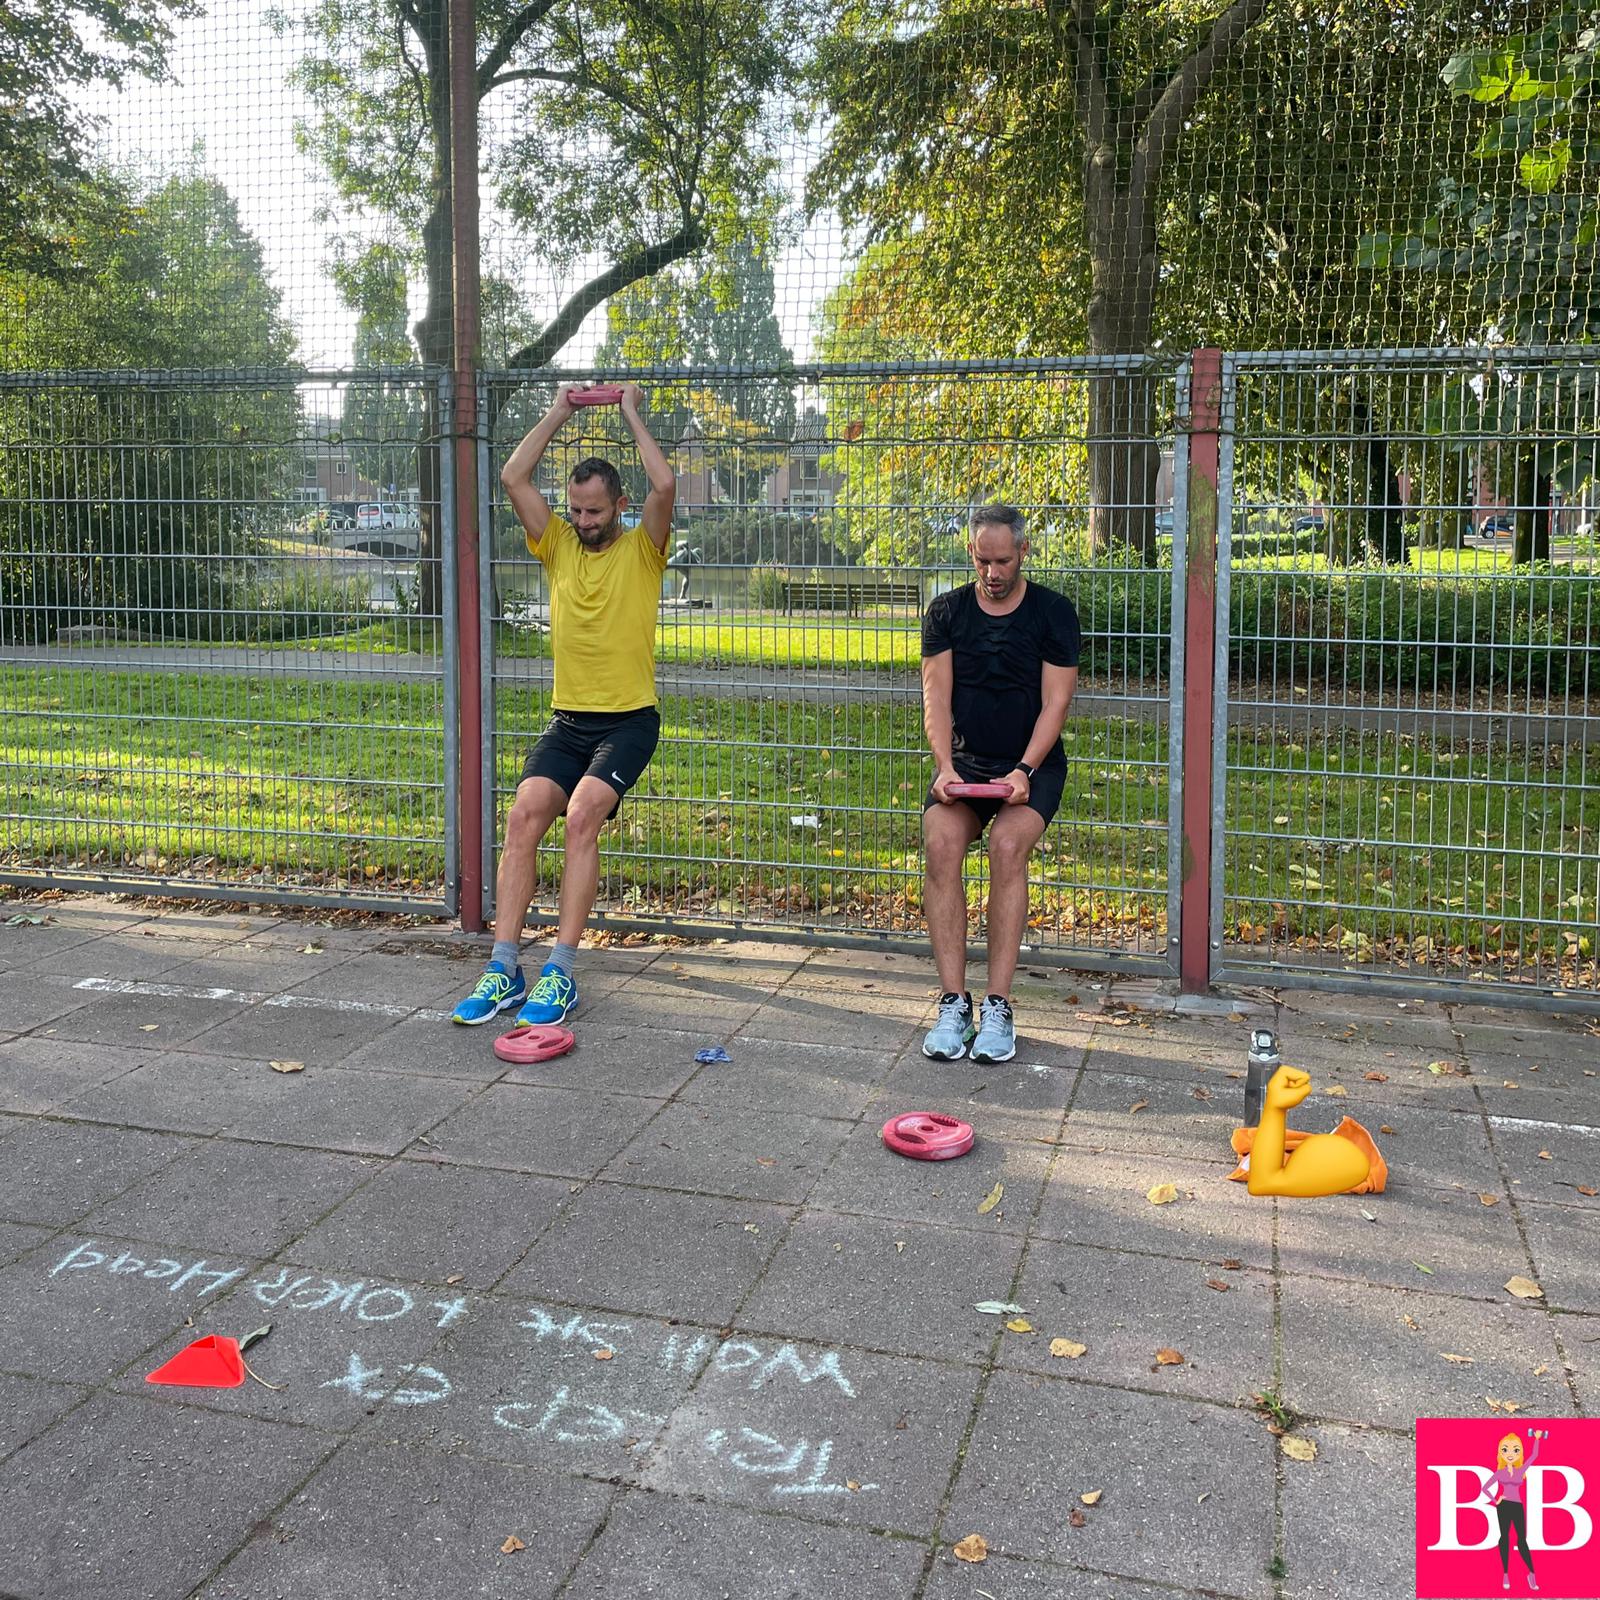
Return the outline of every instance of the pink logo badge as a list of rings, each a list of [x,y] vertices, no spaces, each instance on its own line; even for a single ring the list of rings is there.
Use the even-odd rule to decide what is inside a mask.
[[[1554,1600],[1595,1600],[1600,1590],[1600,1420],[1564,1418],[1420,1418],[1416,1426],[1416,1595],[1419,1600],[1493,1600],[1503,1594],[1538,1594]]]

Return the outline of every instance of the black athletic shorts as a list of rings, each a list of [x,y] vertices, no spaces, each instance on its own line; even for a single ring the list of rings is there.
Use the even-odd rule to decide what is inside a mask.
[[[582,776],[589,775],[603,780],[616,791],[617,801],[608,816],[616,816],[621,799],[642,775],[656,749],[660,733],[660,714],[654,706],[618,713],[554,712],[550,723],[526,759],[519,782],[536,776],[551,780],[570,798]]]
[[[1037,770],[1030,782],[1027,806],[1041,816],[1047,828],[1058,810],[1064,793],[1066,770],[1064,761],[1059,765],[1048,763]],[[981,832],[1008,803],[1001,799],[972,798],[960,799],[953,803],[967,806],[977,817]],[[959,759],[954,763],[961,782],[975,782],[1002,781],[1009,773],[980,772]],[[940,804],[930,787],[925,796],[924,810]]]

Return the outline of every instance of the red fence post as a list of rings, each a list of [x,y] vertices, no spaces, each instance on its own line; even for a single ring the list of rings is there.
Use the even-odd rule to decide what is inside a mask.
[[[481,648],[479,626],[479,552],[477,367],[480,331],[477,44],[474,0],[451,0],[448,17],[450,78],[452,246],[454,330],[453,355],[455,440],[456,594],[458,691],[458,806],[460,918],[464,931],[479,932],[484,926]]]
[[[1179,974],[1182,994],[1203,994],[1209,990],[1211,964],[1210,881],[1215,841],[1212,824],[1212,758],[1215,673],[1217,542],[1220,451],[1221,350],[1202,347],[1191,357],[1184,695],[1183,705],[1182,826]]]

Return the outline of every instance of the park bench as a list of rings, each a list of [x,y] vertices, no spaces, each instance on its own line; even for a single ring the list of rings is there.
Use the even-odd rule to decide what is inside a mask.
[[[858,614],[869,606],[897,606],[921,609],[922,587],[919,579],[870,578],[865,580],[825,580],[819,579],[785,580],[781,588],[784,614],[791,614],[796,610],[843,610],[847,615]]]

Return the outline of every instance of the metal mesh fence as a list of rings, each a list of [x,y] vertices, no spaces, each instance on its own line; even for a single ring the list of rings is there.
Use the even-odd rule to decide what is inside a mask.
[[[441,532],[438,430],[445,421],[438,379],[101,373],[0,378],[0,676],[6,728],[0,744],[0,881],[96,884],[245,898],[444,908],[453,895],[454,720],[445,663],[453,652],[454,620],[445,598],[451,566],[428,558]]]
[[[1600,784],[1593,706],[1600,643],[1600,587],[1591,481],[1600,429],[1600,368],[1589,355],[1428,352],[1395,358],[1245,357],[1232,364],[1237,431],[1224,437],[1225,511],[1219,606],[1228,637],[1219,650],[1216,798],[1224,846],[1215,858],[1214,911],[1225,973],[1286,972],[1352,979],[1377,972],[1458,986],[1489,981],[1592,994],[1597,986]]]
[[[1029,514],[1029,576],[1072,597],[1085,630],[1079,693],[1065,730],[1068,776],[1063,808],[1042,844],[1030,888],[1030,946],[1085,962],[1164,967],[1168,962],[1173,750],[1169,735],[1173,625],[1171,371],[1143,364],[1015,363],[1008,368],[823,369],[789,380],[711,372],[650,383],[650,422],[679,475],[678,518],[656,636],[664,736],[653,765],[602,838],[601,912],[610,920],[666,928],[715,927],[843,939],[922,939],[920,810],[931,774],[920,714],[920,615],[935,594],[970,580],[965,513],[974,500],[1006,495]],[[484,836],[495,840],[526,751],[545,723],[550,678],[543,578],[507,505],[495,500],[483,607],[493,738]],[[547,456],[536,483],[559,509],[571,464],[588,453],[612,454],[641,499],[633,446],[614,416],[581,412]],[[1098,508],[1148,538],[1148,566],[1134,548],[1092,549],[1090,480],[1140,484],[1141,504]],[[551,388],[498,376],[494,469],[551,398]],[[560,866],[559,831],[544,849],[534,919],[552,912]],[[782,434],[741,424],[744,413],[793,404]],[[1095,408],[1123,419],[1122,432],[1087,436]],[[982,900],[982,854],[969,856],[973,908]]]
[[[490,367],[751,363],[1231,349],[1395,347],[1476,339],[1582,339],[1593,331],[1594,212],[1600,191],[1592,134],[1595,33],[1587,12],[1534,0],[1422,0],[1400,7],[1348,0],[1056,7],[973,0],[838,6],[803,0],[685,0],[668,8],[595,0],[523,6],[480,0],[464,8],[476,69],[450,94],[447,0],[184,4],[171,0],[20,0],[0,20],[15,108],[0,154],[0,367],[448,363],[460,273],[482,279],[482,356]],[[483,250],[451,262],[450,139],[458,128],[478,150]]]

